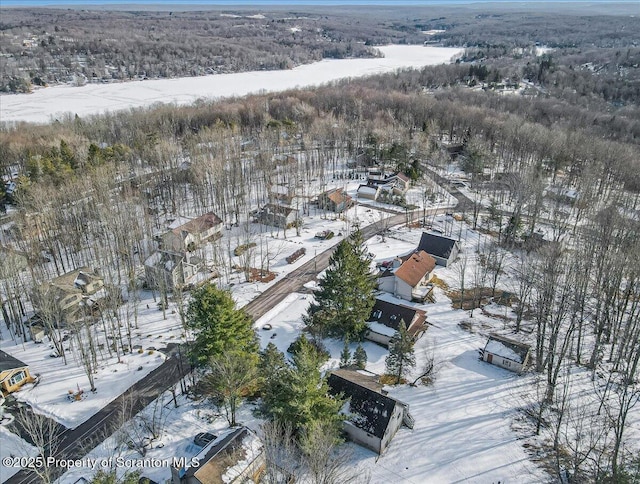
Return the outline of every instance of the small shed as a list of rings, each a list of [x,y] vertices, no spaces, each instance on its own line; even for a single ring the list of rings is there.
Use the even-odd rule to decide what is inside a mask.
[[[520,374],[529,362],[530,346],[526,344],[495,334],[491,334],[483,350],[481,350],[481,359],[484,361]]]

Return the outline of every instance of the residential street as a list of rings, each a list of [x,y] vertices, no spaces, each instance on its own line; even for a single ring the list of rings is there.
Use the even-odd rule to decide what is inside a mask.
[[[178,353],[178,345],[171,345],[167,350],[167,360],[147,377],[137,383],[84,423],[74,429],[64,429],[61,434],[60,450],[57,457],[61,459],[80,459],[100,442],[106,439],[122,425],[122,408],[129,405],[128,414],[134,415],[165,391],[180,380],[181,376]],[[334,249],[330,248],[296,269],[244,307],[254,320],[258,319],[292,293],[301,290],[306,283],[315,279],[318,273],[326,269]],[[381,233],[388,228],[406,222],[406,214],[397,214],[363,228],[362,232],[365,240]],[[41,483],[41,479],[33,471],[22,470],[5,482],[11,484]],[[452,207],[444,207],[426,211],[428,215],[444,213]],[[182,373],[188,372],[189,364],[182,353]],[[422,210],[417,210],[414,215],[422,215]]]

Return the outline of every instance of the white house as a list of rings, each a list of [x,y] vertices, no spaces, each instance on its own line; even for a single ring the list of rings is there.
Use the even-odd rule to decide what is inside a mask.
[[[491,334],[483,350],[481,350],[481,356],[482,360],[520,374],[524,368],[528,364],[530,351],[529,345],[495,334]]]
[[[398,258],[394,261],[393,266],[382,271],[378,277],[378,288],[382,291],[390,293],[397,297],[410,301],[416,301],[423,302],[433,287],[428,283],[431,280],[436,263],[433,257],[423,251],[416,251],[402,259]]]
[[[362,185],[358,186],[357,193],[358,198],[368,199],[372,200],[376,200],[379,196],[381,190],[382,189],[378,186]]]
[[[343,424],[343,429],[350,440],[379,454],[383,453],[402,424],[413,429],[413,419],[409,413],[408,405],[387,395],[382,389],[382,385],[378,382],[377,375],[361,370],[356,371],[352,370],[340,369],[332,372],[328,379],[329,393],[333,395],[342,395],[348,399],[342,411],[347,417]]]

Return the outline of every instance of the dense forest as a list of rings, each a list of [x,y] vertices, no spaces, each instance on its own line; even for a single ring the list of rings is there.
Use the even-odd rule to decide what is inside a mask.
[[[0,92],[26,92],[36,86],[58,83],[110,82],[135,79],[181,77],[265,69],[285,69],[326,58],[368,57],[378,55],[373,45],[437,43],[469,47],[466,60],[483,62],[487,59],[525,57],[536,46],[547,45],[566,58],[566,71],[546,81],[566,86],[573,83],[578,91],[595,88],[608,91],[608,76],[629,76],[637,60],[637,36],[640,19],[636,16],[610,16],[593,7],[579,14],[557,7],[533,13],[507,7],[495,12],[472,6],[454,9],[441,7],[397,9],[381,7],[366,10],[342,7],[330,11],[308,7],[304,12],[282,8],[264,12],[247,9],[192,11],[119,11],[3,8],[0,23]],[[582,65],[587,64],[599,74],[588,83]],[[607,93],[611,99],[630,100],[626,94],[613,91]],[[527,78],[547,74],[546,69],[521,73]],[[636,78],[633,86],[618,86],[624,91],[638,88]],[[566,77],[580,77],[582,81],[565,82]]]
[[[100,23],[102,12],[50,11],[40,16],[17,10],[3,20],[2,50],[28,32],[38,38],[30,53],[3,56],[3,70],[15,77],[33,62],[33,76],[53,82],[60,56],[69,60],[60,81],[83,70],[87,78],[123,61],[116,77],[204,74],[207,66],[219,72],[261,67],[278,68],[326,56],[370,55],[364,43],[425,41],[421,30],[446,30],[432,37],[439,42],[467,47],[460,63],[341,82],[319,88],[180,106],[163,106],[84,118],[70,117],[54,124],[5,126],[0,133],[0,172],[17,185],[4,197],[14,223],[0,237],[5,246],[29,257],[28,272],[4,263],[0,269],[2,293],[14,295],[3,304],[4,318],[15,334],[23,334],[22,312],[34,302],[39,284],[82,264],[103,267],[106,285],[136,285],[136,273],[154,247],[153,238],[167,216],[213,211],[225,220],[248,224],[248,214],[267,201],[272,187],[283,184],[303,192],[311,180],[335,171],[338,159],[405,170],[417,165],[425,174],[456,162],[468,175],[475,194],[493,200],[489,209],[475,202],[463,215],[470,225],[489,234],[504,250],[517,250],[543,225],[549,234],[547,242],[521,254],[516,321],[505,322],[515,334],[527,330],[535,344],[534,370],[540,383],[523,412],[535,433],[552,437],[530,445],[544,447],[550,472],[577,482],[638,482],[638,449],[625,447],[631,415],[640,400],[639,226],[640,222],[640,57],[640,18],[628,16],[586,17],[541,14],[532,19],[510,11],[496,15],[437,17],[387,20],[381,25],[363,21],[362,29],[351,28],[349,18],[262,18],[209,16],[196,22],[191,13],[121,13],[123,19],[149,18],[148,29],[138,28],[139,41],[122,40],[122,33],[90,28],[92,22]],[[591,413],[570,408],[571,368],[585,369],[594,385],[585,407],[598,409]],[[203,32],[223,38],[231,27],[247,46],[227,42],[198,56],[211,41]],[[294,25],[327,40],[325,44],[300,40]],[[158,41],[175,44],[168,31],[184,39],[158,58]],[[557,193],[579,193],[579,199],[549,201],[549,186]],[[113,301],[111,319],[130,317],[119,312],[121,301]],[[246,53],[242,65],[233,63],[235,48]],[[285,34],[296,46],[279,44]],[[538,56],[540,46],[554,47]],[[219,265],[222,280],[229,269]],[[355,174],[346,168],[343,177]]]

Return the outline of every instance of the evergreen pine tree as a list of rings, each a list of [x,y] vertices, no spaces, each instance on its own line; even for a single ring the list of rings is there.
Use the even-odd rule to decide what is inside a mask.
[[[281,401],[286,398],[286,392],[285,377],[289,370],[284,353],[280,352],[276,346],[270,342],[264,350],[260,353],[260,357],[258,369],[259,377],[259,385],[264,409],[269,413],[269,409],[278,406]]]
[[[314,347],[310,344],[304,344],[292,355],[292,364],[287,364],[284,359],[284,355],[274,347],[266,350],[262,353],[260,366],[262,379],[261,392],[265,411],[277,421],[285,425],[291,425],[298,435],[315,422],[322,422],[338,437],[341,427],[342,417],[338,414],[343,402],[328,395],[328,387],[325,379],[321,374],[320,369],[322,361]]]
[[[408,334],[404,320],[401,320],[399,329],[392,338],[389,345],[389,353],[385,360],[386,368],[386,372],[391,375],[395,376],[396,380],[396,384],[399,384],[403,378],[415,364],[414,343],[412,337]]]
[[[219,289],[215,286],[209,284],[195,290],[187,310],[187,325],[196,331],[196,337],[192,347],[191,354],[194,361],[199,365],[205,365],[210,358],[220,355],[227,351],[232,351],[255,354],[258,350],[257,338],[252,325],[252,320],[243,309],[236,309],[235,304],[229,292]]]
[[[375,302],[376,279],[370,268],[371,260],[360,231],[356,231],[349,238],[342,241],[337,247],[329,262],[329,267],[326,271],[325,276],[319,282],[319,289],[315,294],[315,302],[311,304],[305,321],[316,335],[323,335],[353,338],[359,338],[366,327],[366,321]]]
[[[354,353],[354,363],[358,369],[365,370],[368,358],[367,354],[361,344],[358,344]]]
[[[351,353],[349,347],[349,341],[348,336],[346,339],[345,337],[343,349],[341,353],[341,357],[339,365],[341,369],[342,368],[348,367],[351,363]]]

